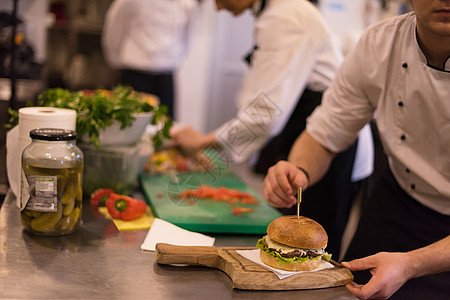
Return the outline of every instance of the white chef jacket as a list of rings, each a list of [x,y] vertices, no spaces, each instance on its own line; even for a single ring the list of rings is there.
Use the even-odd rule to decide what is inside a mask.
[[[119,69],[129,69],[152,72],[172,72],[180,63],[182,58],[186,51],[192,18],[198,5],[198,0],[115,0],[107,11],[102,38],[102,45],[106,60],[110,66]]]
[[[443,214],[450,215],[450,57],[441,71],[428,65],[427,60],[417,43],[415,14],[411,12],[388,20],[369,28],[363,35],[356,48],[351,51],[338,73],[330,89],[326,91],[321,105],[313,113],[308,120],[307,131],[324,146],[333,151],[338,151],[353,143],[359,130],[375,116],[385,152],[388,156],[390,168],[399,184],[409,195],[424,205]]]
[[[257,49],[253,52],[251,66],[246,73],[242,87],[237,98],[238,113],[236,117],[218,128],[215,132],[217,140],[234,162],[242,162],[248,159],[251,155],[260,150],[269,138],[281,132],[290,116],[305,88],[315,91],[324,91],[329,85],[343,59],[342,53],[317,8],[307,0],[267,0],[266,7],[256,19],[254,27],[254,39]],[[261,0],[255,3],[256,11],[261,6]]]

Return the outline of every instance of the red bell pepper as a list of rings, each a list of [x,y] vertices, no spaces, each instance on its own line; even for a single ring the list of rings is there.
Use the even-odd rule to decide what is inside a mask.
[[[100,189],[98,189],[91,194],[91,197],[90,202],[92,206],[97,206],[104,207],[109,196],[114,192],[112,189],[102,188]]]
[[[145,201],[136,199],[126,196],[112,193],[106,202],[106,206],[111,217],[118,219],[126,220],[126,221],[135,219],[140,217],[145,214],[147,205],[146,205]]]

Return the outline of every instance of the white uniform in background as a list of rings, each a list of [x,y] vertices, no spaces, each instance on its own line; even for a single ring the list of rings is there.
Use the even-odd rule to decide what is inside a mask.
[[[328,27],[318,9],[308,1],[288,0],[267,0],[266,6],[261,14],[256,18],[254,28],[254,39],[257,47],[252,56],[252,64],[246,75],[236,102],[239,110],[237,117],[224,124],[215,130],[218,140],[226,151],[228,156],[235,162],[243,162],[259,151],[267,141],[282,131],[298,102],[299,98],[306,88],[312,91],[323,92],[329,87],[343,59],[342,52],[339,46],[339,42],[330,32]],[[365,127],[361,132],[352,178],[355,181],[367,178],[373,171],[374,157],[372,135],[369,127]],[[266,99],[265,104],[269,103],[273,113],[265,118],[259,116],[267,112],[261,110],[261,105],[254,105],[256,99],[262,96]],[[257,1],[254,6],[255,15],[260,11],[261,1]],[[236,133],[240,134],[236,137],[232,136]]]
[[[174,74],[186,52],[189,39],[190,27],[194,12],[198,5],[198,0],[115,0],[107,12],[102,39],[103,50],[106,59],[110,66],[120,70],[120,83],[131,86],[138,91],[153,94],[159,97],[161,104],[167,106],[169,115],[173,116],[175,103],[175,97]]]
[[[159,72],[174,70],[179,64],[186,51],[191,22],[198,4],[198,0],[116,0],[111,5],[107,13],[103,30],[102,43],[103,49],[107,62],[113,67],[119,69],[130,69]]]

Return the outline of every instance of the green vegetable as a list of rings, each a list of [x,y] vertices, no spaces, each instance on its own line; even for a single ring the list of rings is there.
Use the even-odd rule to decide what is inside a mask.
[[[61,218],[62,214],[62,206],[59,201],[58,203],[58,207],[56,212],[51,212],[43,213],[38,217],[34,219],[31,220],[31,228],[36,231],[44,233],[54,231],[55,227],[55,226]]]
[[[322,257],[324,259],[327,261],[330,261],[331,260],[332,254],[330,254],[326,252],[325,252]]]
[[[76,177],[72,176],[70,176],[70,177],[66,185],[66,186],[65,190],[61,199],[62,204],[66,205],[72,203],[70,202],[74,202],[78,195],[77,194],[76,185],[79,183],[76,181]]]
[[[282,257],[278,252],[270,250],[267,246],[267,245],[265,241],[265,237],[264,237],[260,239],[259,239],[256,245],[257,248],[260,249],[268,254],[272,256],[274,256],[278,259],[279,263],[283,264],[297,262],[304,262],[310,259],[318,260],[319,256],[315,257],[308,257],[310,256],[302,257],[298,257],[298,256],[291,258]],[[328,261],[331,259],[331,255],[326,252],[325,253],[322,257],[326,260]]]
[[[33,211],[25,209],[24,208],[23,213],[29,217],[34,218],[36,218],[40,216],[41,214],[41,212]]]
[[[71,214],[75,206],[75,199],[71,199],[73,200],[69,202],[69,203],[64,206],[63,213],[64,216],[67,216]]]
[[[21,216],[21,221],[24,226],[28,228],[30,227],[30,223],[32,219],[33,218],[28,215],[29,214],[22,213]]]
[[[67,232],[72,231],[75,225],[76,225],[80,218],[81,210],[78,206],[76,208],[72,210],[71,214],[65,217],[61,218],[59,222],[56,224],[55,228],[59,231],[63,232],[63,233]]]
[[[5,129],[9,131],[11,129],[18,124],[18,111],[11,109],[13,108],[8,108],[8,112],[10,117],[9,118],[9,123],[4,125]]]
[[[161,147],[163,138],[170,138],[169,131],[173,122],[169,119],[166,106],[143,101],[141,95],[129,87],[119,85],[111,91],[99,89],[92,91],[76,91],[72,92],[66,89],[58,88],[54,88],[48,89],[39,95],[37,106],[43,106],[73,109],[77,111],[77,122],[76,126],[79,141],[86,134],[88,135],[92,144],[100,149],[99,131],[113,124],[113,121],[119,121],[121,125],[121,129],[131,126],[134,121],[133,114],[143,112],[154,112],[153,117],[152,124],[161,124],[160,128],[153,137],[153,141],[155,148]],[[9,109],[10,117],[9,124],[4,127],[11,129],[18,123],[18,112]]]

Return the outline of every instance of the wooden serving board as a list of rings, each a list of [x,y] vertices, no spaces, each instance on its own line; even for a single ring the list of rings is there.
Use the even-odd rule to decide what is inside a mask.
[[[231,279],[233,284],[233,288],[251,290],[287,290],[316,289],[341,286],[352,282],[353,276],[349,269],[343,267],[335,261],[330,261],[335,267],[331,269],[320,270],[322,271],[300,273],[281,280],[272,272],[238,254],[236,250],[253,250],[253,247],[225,247],[203,246],[177,246],[161,243],[156,244],[156,262],[160,264],[186,264],[194,266],[203,266],[211,268],[216,268],[226,273]]]

